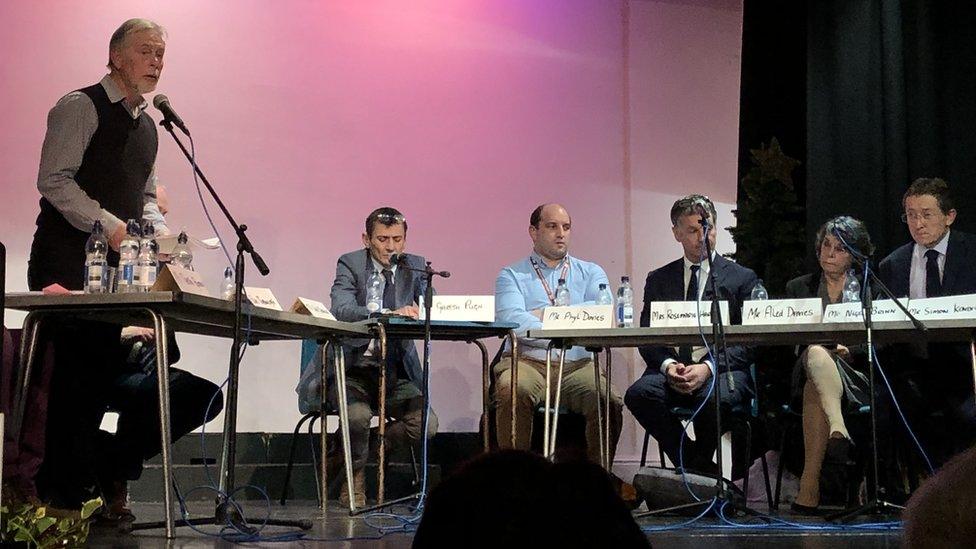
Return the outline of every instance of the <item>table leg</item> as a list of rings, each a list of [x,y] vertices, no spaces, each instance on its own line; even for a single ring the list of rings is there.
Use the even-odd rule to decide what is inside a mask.
[[[550,455],[551,400],[551,353],[554,343],[550,341],[547,347],[545,379],[544,414],[543,435],[543,456],[549,459]],[[515,417],[514,410],[514,394],[513,397],[513,418]],[[516,384],[513,378],[513,389]]]
[[[337,392],[339,404],[340,427],[342,439],[347,487],[349,495],[349,508],[350,514],[355,512],[354,484],[353,477],[348,411],[346,376],[344,356],[341,346],[333,341],[333,345],[336,350],[336,374]]]
[[[319,407],[320,415],[319,419],[320,425],[320,450],[321,458],[319,463],[321,484],[319,486],[320,496],[319,494],[320,509],[324,517],[327,507],[328,480],[327,469],[327,459],[328,454],[327,441],[327,380],[328,352],[331,342],[328,340],[322,344],[322,351],[320,370],[320,394]]]
[[[562,347],[560,352],[558,373],[556,381],[556,389],[555,393],[552,424],[549,455],[550,459],[555,453],[557,433],[562,380],[564,372],[565,356],[566,348]]]
[[[486,454],[490,449],[490,442],[488,430],[490,425],[488,420],[490,411],[489,406],[489,374],[489,367],[490,367],[487,348],[480,340],[474,340],[469,342],[475,344],[480,350],[482,357],[482,403],[483,401],[482,412],[483,449]]]
[[[173,474],[172,470],[170,396],[168,361],[168,339],[166,331],[166,320],[154,310],[146,310],[153,322],[155,333],[156,357],[161,439],[161,453],[163,468],[164,490],[165,528],[167,538],[171,540],[174,536],[173,497]]]
[[[516,391],[518,380],[518,352],[519,354],[517,334],[513,331],[510,331],[508,336],[511,343],[511,374],[510,395],[511,417],[511,428],[510,443],[512,448],[515,448],[517,439],[516,435],[517,425],[516,402]]]
[[[377,504],[383,504],[385,497],[385,481],[386,447],[385,437],[387,394],[387,363],[388,343],[385,328],[381,322],[376,325],[380,350],[380,378],[379,399],[378,449]]]
[[[601,464],[606,469],[605,456],[606,458],[604,432],[604,416],[600,400],[600,367],[599,352],[593,352],[593,368],[595,379],[595,390],[594,394],[596,401],[597,423],[599,453]]]
[[[606,353],[606,364],[605,368],[606,386],[604,406],[605,434],[605,443],[606,455],[605,453],[606,467],[608,472],[612,471],[612,457],[615,448],[611,448],[611,414],[612,358],[612,351],[609,347],[605,349]]]

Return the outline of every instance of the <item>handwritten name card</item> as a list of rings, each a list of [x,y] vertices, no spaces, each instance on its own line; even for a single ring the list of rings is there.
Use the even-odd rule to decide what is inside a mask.
[[[711,326],[711,301],[702,301],[699,308],[695,301],[676,301],[674,302],[652,302],[650,309],[650,327],[697,327],[699,323],[699,317],[701,317],[701,326]],[[719,301],[719,307],[723,325],[730,325],[730,320],[727,301]]]
[[[331,320],[336,320],[335,318],[324,304],[318,301],[307,298],[298,297],[289,311],[301,314],[309,315],[316,318],[321,318]]]
[[[929,320],[955,320],[976,318],[976,295],[962,295],[910,300],[909,309],[915,317],[922,321]]]
[[[828,323],[863,322],[863,309],[860,301],[850,303],[840,303],[828,305],[825,310],[823,322]],[[891,322],[908,320],[906,316],[893,300],[872,300],[872,322]],[[901,299],[902,304],[908,304],[908,299]]]
[[[245,287],[245,294],[247,298],[254,306],[282,311],[283,310],[280,304],[270,289],[268,288]]]
[[[494,295],[467,296],[461,295],[454,296],[440,295],[434,295],[432,303],[431,320],[481,322],[495,322],[495,300]],[[420,319],[424,321],[426,314],[422,295],[420,301]]]
[[[151,289],[154,291],[179,291],[187,293],[206,296],[210,296],[208,289],[197,272],[170,264],[165,264]]]
[[[614,324],[613,305],[586,305],[576,306],[546,307],[543,313],[543,329],[601,329],[612,328]]]
[[[822,318],[822,301],[818,298],[810,298],[806,299],[786,299],[747,301],[743,303],[742,325],[770,325],[811,324],[820,323]]]

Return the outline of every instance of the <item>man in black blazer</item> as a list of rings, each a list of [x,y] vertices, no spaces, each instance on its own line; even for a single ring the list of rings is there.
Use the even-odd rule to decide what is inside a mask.
[[[423,274],[407,268],[423,269],[426,261],[421,256],[405,254],[407,223],[403,215],[394,208],[385,207],[374,210],[366,219],[362,240],[365,248],[344,254],[338,259],[335,278],[331,291],[331,312],[339,321],[354,322],[366,319],[373,313],[389,313],[417,319],[419,315],[418,303],[427,286]],[[365,505],[365,482],[364,469],[368,455],[370,421],[378,407],[380,367],[387,369],[387,414],[397,419],[385,433],[391,446],[419,441],[422,430],[422,411],[425,404],[422,395],[422,372],[415,344],[409,340],[391,340],[387,348],[387,364],[380,364],[378,342],[367,339],[352,339],[344,342],[342,347],[347,364],[346,384],[354,481],[354,501],[357,508]],[[307,401],[317,402],[321,389],[319,364],[307,368],[296,391]],[[380,275],[378,293],[383,302],[370,305],[367,287],[370,275],[375,272]],[[336,386],[331,369],[327,369],[328,401],[336,407]],[[437,416],[431,411],[428,417],[427,436],[432,437],[437,430]],[[346,484],[342,483],[341,502],[347,505],[349,496]],[[404,257],[400,265],[391,264],[391,254],[399,254]],[[316,353],[315,361],[321,360],[321,353]]]
[[[879,264],[880,276],[895,296],[915,299],[976,293],[976,236],[957,230],[949,230],[957,215],[946,181],[936,178],[919,178],[912,183],[903,198],[903,216],[913,240],[895,250]],[[939,419],[941,436],[932,429],[921,429],[922,442],[937,463],[943,462],[956,452],[969,446],[976,438],[976,407],[974,403],[974,384],[969,347],[965,344],[918,344],[909,346],[895,346],[886,357],[894,378],[896,393],[912,424],[916,424],[933,412],[943,413],[944,421]]]
[[[752,398],[753,389],[748,370],[753,359],[751,349],[743,346],[728,346],[728,367],[733,381],[731,391],[724,356],[710,357],[705,347],[674,347],[648,346],[638,349],[647,365],[645,372],[626,392],[625,404],[641,424],[658,442],[673,464],[680,465],[679,445],[684,438],[683,462],[684,468],[711,473],[717,472],[712,457],[716,449],[715,414],[707,405],[694,420],[696,441],[691,441],[684,432],[679,419],[669,411],[675,407],[697,408],[707,394],[718,363],[718,386],[724,412]],[[710,300],[717,291],[720,300],[728,301],[732,324],[741,323],[741,307],[759,280],[754,272],[714,253],[715,289],[710,282],[699,212],[704,207],[712,218],[708,236],[713,251],[716,235],[714,206],[708,198],[700,195],[690,195],[675,202],[671,210],[672,233],[683,249],[683,257],[649,273],[646,280],[640,326],[649,326],[651,303],[657,301]]]

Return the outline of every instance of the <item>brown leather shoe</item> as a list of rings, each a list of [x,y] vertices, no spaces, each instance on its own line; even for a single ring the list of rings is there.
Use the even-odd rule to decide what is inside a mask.
[[[364,507],[366,505],[365,484],[365,470],[361,469],[354,472],[353,481],[353,503],[356,508]],[[340,504],[345,507],[349,505],[348,483],[344,481],[341,483],[340,496]]]
[[[127,506],[128,500],[127,481],[111,481],[103,489],[103,496],[106,502],[95,517],[94,526],[104,528],[113,528],[125,533],[130,532],[135,521],[135,516]]]

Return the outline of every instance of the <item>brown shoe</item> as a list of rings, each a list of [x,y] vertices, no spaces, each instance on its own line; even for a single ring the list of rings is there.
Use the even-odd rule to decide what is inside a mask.
[[[365,486],[365,470],[361,469],[354,472],[353,481],[353,503],[356,508],[364,507],[366,503]],[[344,481],[341,483],[340,496],[340,504],[345,507],[349,505],[348,483]]]
[[[131,531],[132,525],[135,521],[135,516],[127,506],[128,498],[127,483],[123,481],[111,481],[103,489],[103,496],[106,502],[95,517],[94,526],[99,527],[116,529],[121,532],[127,533]]]

